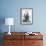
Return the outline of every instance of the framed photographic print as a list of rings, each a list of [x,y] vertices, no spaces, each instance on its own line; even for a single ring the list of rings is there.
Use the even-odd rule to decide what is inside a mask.
[[[32,24],[33,21],[32,20],[33,16],[32,18],[32,8],[22,8],[20,9],[20,13],[21,17],[20,15],[21,19],[20,20],[21,24]]]

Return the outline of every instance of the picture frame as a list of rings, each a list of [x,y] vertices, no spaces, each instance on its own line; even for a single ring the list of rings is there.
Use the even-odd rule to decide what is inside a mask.
[[[33,22],[32,18],[33,20],[33,9],[31,8],[20,8],[20,23],[22,24],[26,24],[24,25],[28,24],[32,24]]]

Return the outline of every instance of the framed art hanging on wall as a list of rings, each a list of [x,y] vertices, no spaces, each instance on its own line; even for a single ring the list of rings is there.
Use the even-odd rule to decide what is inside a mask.
[[[33,19],[32,21],[33,18],[32,16],[34,15],[32,15],[33,9],[31,8],[21,8],[20,11],[20,23],[23,24],[32,24],[33,23]]]

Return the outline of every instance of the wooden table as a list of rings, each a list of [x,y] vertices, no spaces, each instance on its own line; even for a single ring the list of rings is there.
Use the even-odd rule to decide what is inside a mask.
[[[8,35],[6,31],[4,34],[4,46],[43,46],[43,35],[39,32],[34,32],[32,33],[37,33],[39,35],[25,35],[26,32],[11,32],[11,35]]]

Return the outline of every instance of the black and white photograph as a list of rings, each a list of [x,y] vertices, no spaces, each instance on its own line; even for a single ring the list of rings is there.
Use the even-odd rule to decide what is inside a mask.
[[[32,24],[32,8],[22,8],[20,9],[21,19],[21,24]]]

